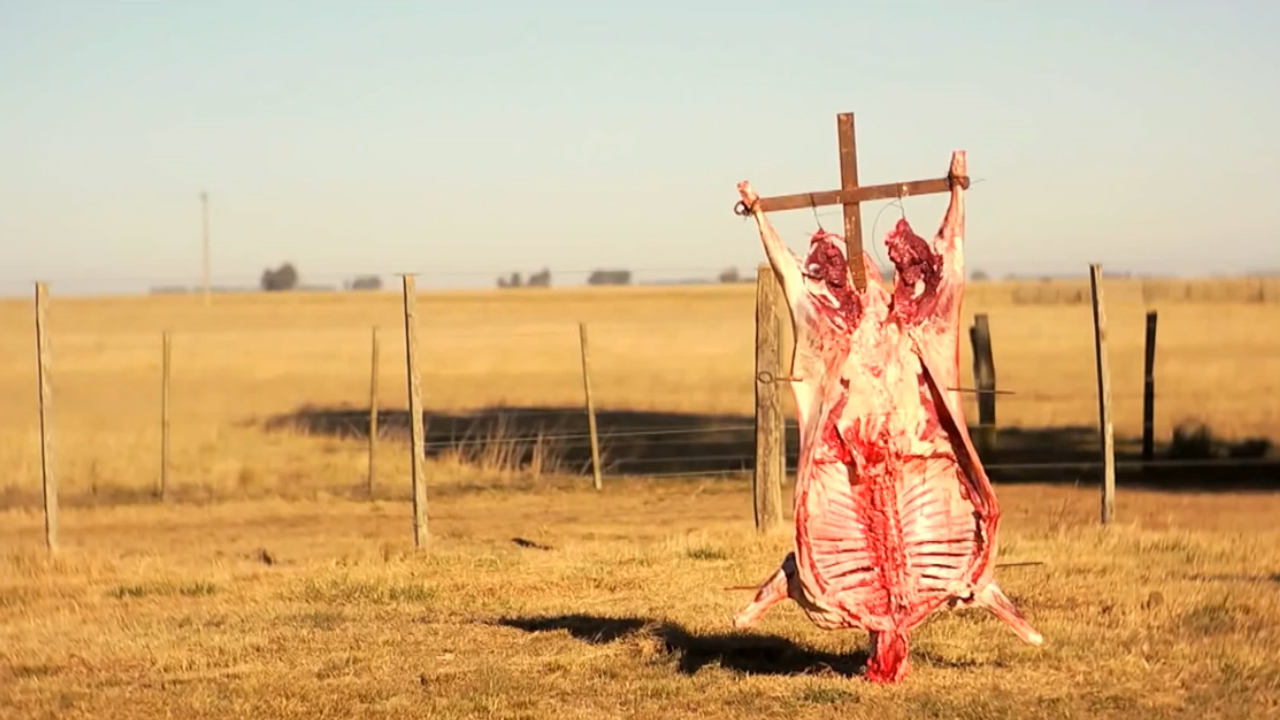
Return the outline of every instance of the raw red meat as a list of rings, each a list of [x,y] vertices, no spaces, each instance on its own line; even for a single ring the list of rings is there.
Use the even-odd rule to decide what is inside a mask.
[[[864,294],[852,285],[841,237],[818,231],[803,262],[787,248],[756,204],[757,195],[745,180],[737,188],[755,218],[769,262],[781,284],[795,329],[796,347],[791,376],[799,423],[799,462],[794,496],[795,548],[734,620],[736,628],[754,624],[771,606],[789,597],[797,602],[812,622],[825,629],[855,628],[870,631],[871,654],[866,675],[873,682],[897,682],[908,672],[909,633],[942,605],[977,605],[992,611],[1026,642],[1038,646],[1042,640],[992,578],[1000,513],[995,494],[969,437],[959,398],[959,317],[964,278],[963,257],[965,152],[952,155],[950,205],[932,244],[917,236],[903,218],[885,239],[896,272],[892,294],[881,285],[875,262],[864,252],[868,281]]]

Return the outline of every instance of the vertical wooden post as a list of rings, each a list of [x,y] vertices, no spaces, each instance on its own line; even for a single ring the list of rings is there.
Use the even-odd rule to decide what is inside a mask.
[[[856,288],[860,294],[866,289],[866,274],[864,265],[862,227],[860,212],[860,202],[844,203],[843,210],[847,262]],[[842,189],[851,190],[859,187],[858,174],[856,140],[854,114],[850,112],[837,114],[837,126],[841,181]]]
[[[995,449],[997,437],[996,408],[996,377],[988,316],[984,313],[977,313],[974,318],[974,323],[970,330],[970,337],[973,350],[973,368],[977,399],[979,430],[977,441],[979,450],[989,452]]]
[[[423,420],[421,404],[421,387],[417,356],[416,289],[416,276],[405,274],[403,278],[403,300],[406,343],[406,368],[408,379],[408,399],[410,419],[411,479],[414,543],[415,548],[421,548],[428,538],[426,489],[423,478],[424,453]]]
[[[1155,388],[1154,373],[1156,350],[1157,324],[1157,311],[1149,311],[1146,315],[1145,349],[1144,368],[1144,389],[1142,459],[1149,462],[1154,459],[1154,408]]]
[[[781,358],[781,328],[778,311],[781,300],[780,286],[769,263],[762,263],[757,268],[755,391],[755,462],[753,486],[755,527],[760,534],[768,533],[781,526],[783,518],[781,488],[785,466],[784,443],[785,427],[779,388],[782,381]]]
[[[162,502],[166,500],[169,481],[170,451],[170,426],[171,350],[171,332],[166,330],[162,336],[162,371],[161,404],[161,460],[158,496]]]
[[[1114,516],[1115,476],[1114,438],[1111,408],[1111,392],[1107,349],[1106,318],[1103,298],[1101,265],[1093,263],[1090,267],[1091,290],[1095,341],[1095,347],[1103,469],[1101,521],[1104,525],[1110,523]]]
[[[373,500],[376,475],[376,449],[379,431],[379,388],[380,344],[379,329],[376,325],[372,328],[371,349],[371,368],[369,398],[368,455],[367,486],[366,490],[368,499]]]
[[[602,489],[602,473],[600,462],[597,422],[590,376],[588,336],[586,322],[579,322],[579,328],[581,361],[586,409],[588,420],[590,444],[592,461],[594,489],[598,491]]]
[[[35,299],[38,390],[38,407],[41,459],[41,469],[45,523],[45,539],[47,548],[50,553],[56,552],[58,547],[58,494],[53,455],[52,430],[50,422],[52,399],[50,376],[50,345],[48,323],[48,291],[45,283],[39,281],[36,285]]]
[[[209,220],[209,212],[208,193],[202,190],[201,195],[202,217],[202,280],[204,304],[207,306],[211,304],[210,261]]]

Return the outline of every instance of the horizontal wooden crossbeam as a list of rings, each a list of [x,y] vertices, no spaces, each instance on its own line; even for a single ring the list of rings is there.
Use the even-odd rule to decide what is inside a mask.
[[[762,198],[757,198],[753,208],[740,201],[734,207],[735,214],[745,217],[757,210],[764,212],[805,209],[831,205],[842,205],[847,262],[853,283],[859,292],[866,290],[866,275],[863,257],[863,245],[860,203],[866,201],[900,199],[909,196],[949,192],[955,183],[967,190],[970,182],[967,177],[953,177],[950,172],[946,177],[890,184],[861,186],[858,177],[856,136],[853,113],[839,113],[837,117],[837,129],[842,189]]]
[[[794,210],[825,206],[850,204],[868,201],[896,199],[904,197],[949,192],[951,185],[947,177],[901,183],[865,186],[855,188],[759,198],[757,205],[764,212]],[[750,210],[740,201],[735,208],[735,213],[741,216],[750,216]],[[961,186],[967,188],[969,178],[961,178]]]

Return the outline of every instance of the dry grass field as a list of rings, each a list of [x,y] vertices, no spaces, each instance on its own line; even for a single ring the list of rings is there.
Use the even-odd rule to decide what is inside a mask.
[[[916,636],[913,674],[899,688],[870,687],[855,676],[865,636],[817,632],[790,606],[749,632],[731,632],[727,619],[746,597],[722,587],[758,582],[777,564],[788,538],[754,539],[743,477],[607,479],[604,494],[592,492],[588,477],[559,473],[560,440],[543,438],[533,466],[516,464],[502,442],[436,455],[427,466],[433,544],[411,551],[406,449],[395,431],[382,443],[375,502],[365,501],[366,445],[359,419],[368,411],[370,327],[382,327],[381,406],[403,413],[406,392],[398,293],[216,297],[211,309],[194,297],[60,299],[54,286],[51,310],[54,452],[63,505],[60,555],[49,560],[42,549],[32,307],[28,300],[0,304],[0,717],[235,717],[400,716],[442,718],[841,716],[886,718],[1273,717],[1280,712],[1280,529],[1280,498],[1271,494],[1158,492],[1121,485],[1118,526],[1099,531],[1093,476],[1081,475],[1082,484],[1010,484],[997,487],[1006,509],[1003,559],[1045,563],[999,570],[1003,582],[1048,641],[1030,649],[981,612],[939,615]],[[589,323],[596,404],[622,430],[674,432],[647,449],[679,460],[610,466],[635,476],[687,469],[712,448],[710,437],[751,422],[754,288],[737,286],[421,294],[420,361],[429,422],[493,406],[524,408],[576,424],[583,404],[576,323]],[[1117,434],[1128,438],[1141,430],[1143,314],[1151,306],[1161,311],[1156,434],[1166,441],[1177,423],[1199,419],[1225,440],[1280,439],[1280,338],[1280,305],[1225,282],[1186,292],[1154,291],[1115,279],[1107,282]],[[999,425],[1044,434],[1096,425],[1091,316],[1076,287],[971,285],[964,311],[990,315],[999,385],[1018,394],[1000,398]],[[173,331],[172,500],[157,504],[161,331]]]
[[[332,411],[347,407],[362,432],[368,400],[371,326],[381,326],[381,406],[404,413],[405,397],[403,324],[398,293],[217,297],[213,308],[202,307],[199,297],[59,298],[54,286],[50,311],[56,467],[63,494],[104,501],[148,494],[156,485],[159,462],[161,332],[173,332],[172,429],[172,491],[179,498],[342,495],[364,491],[363,443],[292,423],[264,433],[264,422],[307,405]],[[620,429],[705,430],[748,423],[753,405],[753,286],[728,286],[421,294],[419,323],[424,402],[434,416],[496,406],[539,409],[581,425],[583,401],[577,323],[588,322],[597,408],[618,413]],[[1160,310],[1156,432],[1165,441],[1178,423],[1198,419],[1226,440],[1280,439],[1280,338],[1266,330],[1280,325],[1280,303],[1145,301],[1135,281],[1107,281],[1116,432],[1124,438],[1141,434],[1144,314],[1149,306]],[[1097,416],[1091,314],[1083,286],[976,283],[966,292],[965,325],[977,311],[990,317],[999,387],[1017,394],[999,397],[999,426],[1050,433],[1070,427],[1097,428]],[[0,301],[0,424],[0,496],[29,503],[39,494],[33,315],[31,301]],[[385,454],[378,493],[388,496],[403,492],[404,453]],[[636,473],[680,470],[686,465],[650,461],[616,469]],[[664,450],[689,454],[680,437],[669,437]],[[1057,303],[1013,302],[1021,296],[1046,296]],[[965,342],[960,363],[965,372],[972,362]],[[445,483],[462,468],[433,476]],[[1233,285],[1204,281],[1205,288]],[[749,460],[750,448],[734,450]]]
[[[1280,497],[1225,494],[1191,496],[1132,491],[1122,495],[1123,524],[1100,531],[1093,491],[1022,484],[1000,489],[1006,512],[1003,561],[1046,563],[998,570],[998,577],[1047,640],[1042,648],[1023,646],[1007,628],[980,611],[936,615],[913,636],[912,673],[900,686],[874,687],[857,677],[866,634],[818,632],[792,604],[780,606],[750,631],[733,631],[728,620],[750,594],[723,588],[761,581],[788,547],[786,536],[756,541],[750,530],[750,500],[744,484],[680,479],[659,483],[630,480],[598,495],[580,484],[546,481],[521,487],[437,493],[431,501],[431,547],[413,552],[407,502],[258,500],[190,507],[138,505],[64,511],[62,557],[49,561],[41,550],[38,513],[9,511],[0,521],[0,718],[199,718],[374,717],[542,719],[743,717],[928,719],[1126,718],[1274,718],[1280,707],[1280,556]]]

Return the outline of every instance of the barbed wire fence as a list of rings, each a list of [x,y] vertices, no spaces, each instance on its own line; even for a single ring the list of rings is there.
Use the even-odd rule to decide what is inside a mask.
[[[596,408],[588,398],[540,409],[496,402],[485,408],[451,411],[433,405],[427,393],[427,432],[416,445],[429,458],[447,457],[480,464],[497,453],[507,469],[547,468],[601,478],[605,490],[610,480],[631,479],[725,478],[758,479],[760,417],[742,413],[636,411],[596,386]],[[1262,473],[1272,478],[1279,463],[1268,440],[1257,439],[1217,451],[1207,447],[1208,439],[1192,436],[1167,445],[1157,457],[1151,437],[1145,437],[1140,451],[1124,447],[1107,458],[1101,449],[1101,425],[1059,429],[1038,439],[1026,427],[998,424],[987,406],[1078,402],[1079,398],[1032,388],[1003,389],[977,365],[966,412],[987,471],[996,481],[1072,477],[1100,483],[1099,472],[1134,470],[1140,474],[1163,470]],[[384,470],[375,458],[395,452],[379,444],[409,430],[411,413],[391,410],[393,403],[379,397],[378,379],[385,370],[374,338],[369,407],[304,409],[276,416],[267,428],[300,427],[313,434],[364,438],[369,441],[367,492],[373,498],[375,484],[404,484],[396,466]],[[53,453],[74,454],[78,449],[56,447],[52,407],[58,364],[49,360],[48,284],[40,283],[36,295],[37,373],[42,490],[48,546],[56,548],[58,488]],[[312,332],[306,328],[252,328],[214,329],[194,327],[157,333],[156,345],[163,348],[163,359],[156,358],[161,374],[159,480],[156,495],[162,500],[176,489],[170,483],[170,437],[175,400],[171,398],[171,354],[175,337],[232,333],[244,339],[258,332],[264,337],[247,342],[256,346],[271,335]],[[585,396],[592,392],[592,362],[587,357],[588,324],[539,322],[534,327],[489,329],[483,326],[432,333],[431,344],[442,345],[501,334],[504,339],[581,336],[578,357],[565,353],[564,375],[580,374]],[[772,420],[781,430],[779,484],[796,471],[797,429],[793,419]],[[1151,390],[1125,387],[1111,393],[1114,400],[1151,402]],[[629,320],[621,332],[659,331],[670,319]],[[1162,388],[1157,397],[1211,395],[1222,390],[1211,388]],[[376,326],[337,322],[332,328],[378,334]],[[391,340],[399,329],[381,326],[382,339]],[[974,357],[990,356],[969,337]],[[742,385],[749,387],[753,378],[744,371]],[[387,341],[381,351],[394,350],[397,344]],[[998,430],[991,439],[983,433],[988,427]],[[1144,431],[1150,435],[1150,419],[1145,418]],[[999,338],[998,325],[988,331]]]

